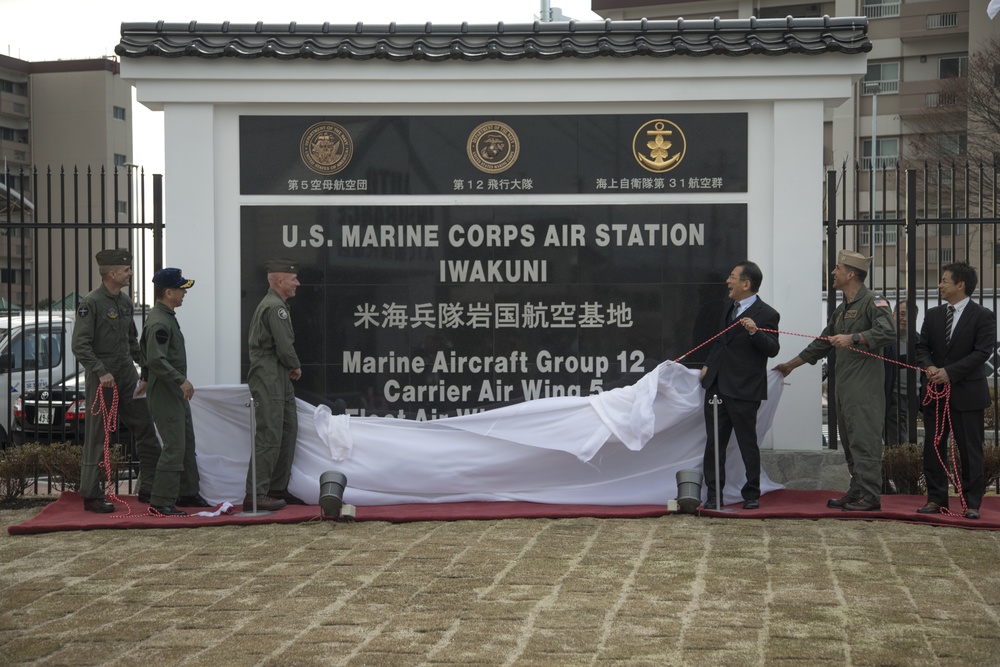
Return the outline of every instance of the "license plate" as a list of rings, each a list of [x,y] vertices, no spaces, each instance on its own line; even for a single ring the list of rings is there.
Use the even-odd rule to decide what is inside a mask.
[[[50,408],[38,407],[36,415],[36,424],[42,424],[47,425],[51,423],[51,417],[52,409]]]

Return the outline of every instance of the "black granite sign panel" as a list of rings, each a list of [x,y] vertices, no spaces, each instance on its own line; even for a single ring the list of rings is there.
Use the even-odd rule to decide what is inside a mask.
[[[343,206],[243,206],[241,216],[243,378],[247,370],[246,334],[254,308],[267,290],[263,262],[271,256],[287,256],[302,264],[299,293],[291,301],[291,314],[304,375],[296,388],[312,403],[344,399],[353,414],[387,414],[425,419],[543,396],[585,395],[635,380],[662,360],[675,359],[718,332],[725,295],[725,277],[747,251],[747,210],[744,204],[665,205]],[[695,365],[703,358],[704,347],[684,360]]]
[[[567,193],[606,194],[747,192],[748,126],[747,113],[714,114],[679,114],[556,116],[338,117],[283,116],[241,116],[240,121],[240,181],[242,194],[321,195],[399,195],[416,194],[511,195]]]

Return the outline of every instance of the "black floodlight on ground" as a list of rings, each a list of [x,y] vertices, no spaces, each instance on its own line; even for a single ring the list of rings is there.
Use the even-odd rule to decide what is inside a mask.
[[[678,491],[677,501],[680,512],[692,514],[696,512],[701,503],[702,472],[698,470],[689,469],[676,472],[676,479]]]
[[[326,471],[320,475],[320,490],[319,503],[323,517],[338,520],[342,518],[342,511],[345,507],[343,501],[343,494],[348,480],[345,475],[336,471]],[[347,505],[349,512],[343,512],[353,518],[353,506]]]

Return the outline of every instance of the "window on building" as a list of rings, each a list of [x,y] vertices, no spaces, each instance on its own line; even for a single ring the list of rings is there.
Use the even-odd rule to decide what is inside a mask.
[[[864,0],[864,15],[868,18],[883,18],[898,17],[900,14],[900,0]]]
[[[758,7],[756,15],[759,18],[786,18],[787,16],[804,17],[819,17],[823,16],[822,7],[821,3],[809,2],[810,3],[790,4],[772,7]]]
[[[117,167],[122,167],[126,165],[127,161],[127,156],[120,154],[114,154],[114,165]]]
[[[948,134],[940,136],[940,144],[943,151],[950,155],[957,156],[963,156],[967,154],[967,134]]]
[[[899,157],[899,138],[878,138],[875,159],[875,169],[894,169]],[[863,141],[862,150],[862,170],[871,170],[873,162],[872,149],[872,142],[870,138]]]
[[[950,56],[940,58],[938,62],[939,78],[942,79],[964,77],[968,74],[968,56]]]
[[[128,201],[118,200],[117,203],[117,213],[121,215],[128,215]]]
[[[878,84],[879,88],[879,94],[890,93],[898,93],[899,88],[900,68],[900,64],[897,60],[896,62],[872,63],[868,64],[867,71],[862,86],[862,90],[865,95],[870,95],[871,93],[869,84]]]
[[[126,119],[126,109],[118,106],[113,106],[113,117],[118,120],[125,121]]]
[[[24,83],[0,79],[0,92],[10,93],[23,96],[27,95],[27,85]]]
[[[895,225],[874,225],[874,245],[879,246],[887,245],[892,246],[896,245],[897,241],[897,229]],[[872,227],[860,227],[859,244],[862,246],[870,246],[871,232]],[[882,217],[877,215],[876,218]]]
[[[12,128],[0,127],[0,140],[11,141],[15,141],[15,132]]]

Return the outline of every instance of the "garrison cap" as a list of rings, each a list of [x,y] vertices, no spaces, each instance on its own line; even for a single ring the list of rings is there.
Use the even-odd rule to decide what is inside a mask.
[[[132,254],[126,249],[115,248],[102,250],[97,253],[95,257],[99,266],[127,266],[132,264]]]
[[[284,273],[297,274],[299,271],[299,267],[298,263],[286,258],[273,258],[266,261],[264,265],[267,273]]]
[[[838,263],[842,264],[847,267],[867,272],[870,266],[871,258],[865,256],[853,251],[845,250],[841,250],[838,256]]]
[[[190,280],[182,276],[182,271],[178,268],[163,268],[155,272],[152,280],[155,285],[161,287],[168,288],[187,289],[194,286],[195,280]]]

